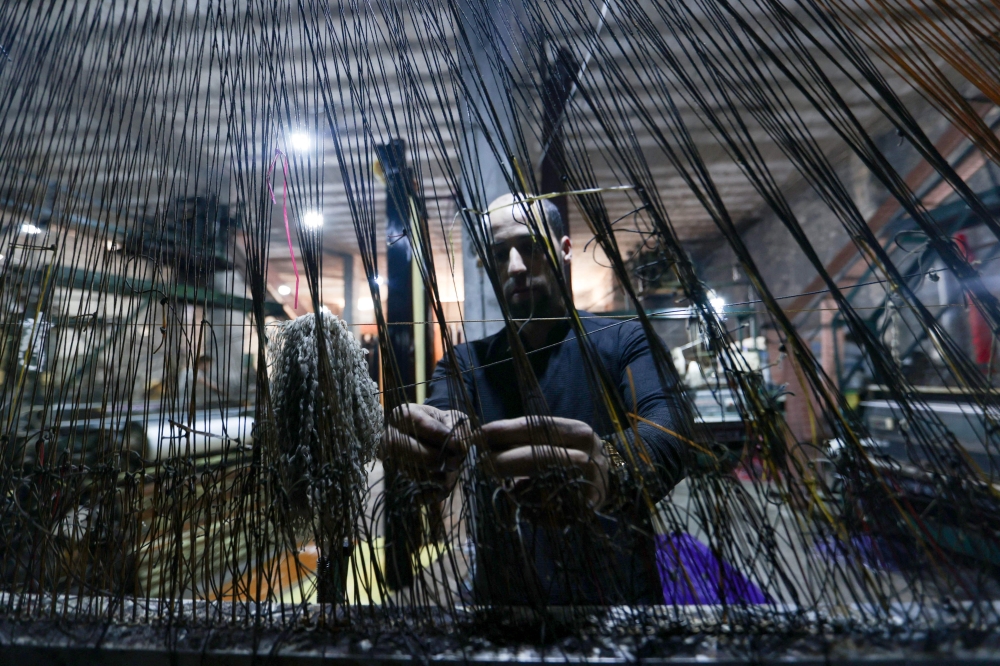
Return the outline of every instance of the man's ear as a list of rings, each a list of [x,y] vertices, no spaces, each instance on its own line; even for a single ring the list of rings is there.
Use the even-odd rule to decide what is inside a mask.
[[[560,245],[563,255],[563,260],[566,264],[570,263],[572,256],[572,243],[571,239],[567,236],[563,236],[560,241]]]

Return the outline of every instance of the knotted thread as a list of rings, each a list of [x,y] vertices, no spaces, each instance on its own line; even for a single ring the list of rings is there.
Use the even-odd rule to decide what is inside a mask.
[[[296,529],[308,528],[320,512],[349,511],[338,515],[352,521],[359,515],[367,484],[366,465],[372,461],[383,428],[383,413],[376,384],[370,377],[363,349],[341,320],[326,309],[320,315],[329,356],[331,387],[321,390],[315,314],[308,314],[278,326],[269,337],[268,349],[272,380],[272,398],[283,483],[289,502],[293,524]]]

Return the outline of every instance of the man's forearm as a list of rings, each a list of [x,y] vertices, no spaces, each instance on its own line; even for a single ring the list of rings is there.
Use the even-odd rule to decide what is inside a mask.
[[[617,441],[616,445],[625,463],[625,469],[621,492],[630,496],[641,490],[645,490],[654,502],[663,498],[685,475],[683,443],[664,431],[645,423],[639,423],[634,430],[630,428],[625,433],[625,442]]]

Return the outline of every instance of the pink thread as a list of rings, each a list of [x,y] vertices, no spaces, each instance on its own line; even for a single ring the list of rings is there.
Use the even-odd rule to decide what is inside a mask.
[[[294,309],[298,309],[299,285],[299,275],[293,249],[288,221],[287,204],[287,191],[288,163],[287,156],[279,149],[275,149],[275,155],[269,166],[266,180],[269,193],[273,204],[276,203],[271,181],[275,165],[280,157],[282,161],[283,173],[282,211],[285,230],[295,278]]]

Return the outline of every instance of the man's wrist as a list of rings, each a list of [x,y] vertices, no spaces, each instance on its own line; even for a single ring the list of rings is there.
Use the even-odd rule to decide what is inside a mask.
[[[627,463],[621,455],[613,439],[609,437],[602,440],[603,449],[608,462],[608,476],[607,499],[604,506],[604,511],[615,511],[623,507],[627,500],[630,476]]]

